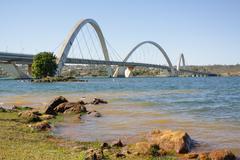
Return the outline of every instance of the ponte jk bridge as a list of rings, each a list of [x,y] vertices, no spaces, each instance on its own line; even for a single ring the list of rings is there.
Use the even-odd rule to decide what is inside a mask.
[[[100,28],[96,22],[92,19],[85,19],[79,21],[68,34],[63,43],[61,47],[55,54],[57,61],[58,66],[57,71],[57,75],[60,75],[63,67],[65,63],[72,64],[88,64],[105,65],[109,67],[107,67],[108,77],[118,77],[119,75],[123,75],[126,77],[132,76],[132,71],[134,67],[138,66],[142,67],[155,68],[165,69],[169,71],[171,76],[175,76],[179,73],[189,73],[197,75],[216,76],[215,74],[204,72],[199,72],[188,70],[180,69],[181,61],[184,67],[185,66],[185,62],[183,54],[181,54],[177,68],[174,68],[167,54],[161,46],[155,42],[151,41],[145,41],[140,43],[131,50],[123,61],[110,61],[108,51],[105,41],[104,37]],[[90,24],[95,30],[99,39],[104,57],[105,60],[79,59],[81,58],[67,58],[68,54],[77,35],[82,28],[85,24]],[[11,75],[16,78],[31,78],[31,63],[32,65],[34,55],[13,53],[0,52],[0,67]],[[140,47],[145,44],[149,44],[157,48],[167,61],[168,66],[155,64],[139,63],[131,62],[127,62],[131,55]],[[28,75],[21,71],[16,64],[28,64]],[[111,65],[114,65],[118,66],[115,72],[112,71]]]

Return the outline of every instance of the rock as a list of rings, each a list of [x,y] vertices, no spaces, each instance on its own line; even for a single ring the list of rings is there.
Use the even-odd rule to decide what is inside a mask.
[[[54,118],[54,115],[44,114],[40,116],[39,117],[43,120],[48,120]]]
[[[187,154],[184,156],[188,159],[194,159],[198,158],[199,154],[197,153],[190,153],[188,154]]]
[[[111,143],[113,144],[110,146],[115,147],[124,147],[124,146],[120,139]]]
[[[91,103],[92,104],[97,105],[101,103],[103,104],[107,104],[107,101],[103,100],[104,99],[95,98],[94,99]]]
[[[101,150],[97,149],[90,149],[86,151],[86,155],[85,160],[102,160],[104,158],[103,153]]]
[[[132,154],[132,152],[130,151],[128,146],[124,146],[122,149],[121,153],[126,154],[124,155],[128,154]]]
[[[151,144],[147,142],[138,142],[138,144],[137,142],[135,146],[135,150],[138,154],[145,155],[150,155],[154,157],[157,156],[163,156],[167,155],[167,152],[163,149],[159,148],[159,145],[155,144]]]
[[[66,110],[65,109],[64,114],[69,113],[76,113],[74,114],[81,113],[86,113],[87,111],[86,107],[85,106],[78,103],[67,103],[66,106],[66,108],[70,108]]]
[[[145,155],[150,154],[150,149],[151,145],[147,142],[139,142],[135,144],[135,148],[136,152],[135,153],[141,154]]]
[[[60,113],[58,112],[63,113],[83,113],[87,112],[87,111],[86,107],[78,102],[66,102],[64,103],[63,103],[57,106],[54,110],[56,113]]]
[[[191,151],[192,145],[192,141],[190,137],[186,132],[182,131],[173,131],[167,130],[165,131],[155,130],[148,134],[147,139],[148,143],[152,144],[156,144],[159,145],[159,148],[163,149],[166,151],[176,151],[176,153],[187,153]]]
[[[198,159],[201,160],[209,160],[208,154],[210,153],[201,153],[198,155]]]
[[[89,103],[85,103],[85,102],[81,100],[82,101],[77,102],[80,103],[78,104],[85,105]]]
[[[91,116],[97,117],[101,117],[102,116],[101,113],[98,112],[98,111],[92,110],[94,111],[90,111],[87,113]]]
[[[6,112],[6,108],[5,110],[3,107],[0,107],[0,112]]]
[[[206,153],[200,153],[199,156],[199,160],[236,160],[236,157],[231,151],[227,150],[214,150],[216,151],[212,151],[209,153],[210,152]]]
[[[101,148],[102,150],[105,149],[109,149],[110,147],[108,143],[105,142],[101,144]]]
[[[70,102],[65,102],[58,105],[58,106],[53,109],[55,113],[62,113],[73,106],[69,105],[66,105]]]
[[[213,160],[235,160],[236,158],[236,157],[231,151],[227,150],[218,150],[210,152],[209,157]]]
[[[35,129],[40,131],[50,129],[51,127],[49,123],[50,122],[44,121],[40,122],[38,122],[34,124],[33,124],[29,126]]]
[[[126,155],[120,152],[118,154],[117,152],[115,156],[117,157],[115,158],[125,158],[126,156]]]
[[[56,115],[57,114],[54,110],[57,106],[63,103],[68,102],[68,100],[62,96],[60,96],[55,98],[46,106],[46,110],[45,113],[47,114]]]
[[[18,115],[18,116],[22,118],[28,122],[28,123],[31,122],[37,122],[41,121],[40,117],[38,117],[42,114],[37,111],[32,110],[28,110],[28,111],[19,112]]]

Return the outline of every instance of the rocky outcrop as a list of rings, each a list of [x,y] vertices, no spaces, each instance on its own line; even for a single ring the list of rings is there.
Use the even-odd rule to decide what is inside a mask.
[[[111,148],[109,144],[105,142],[101,144],[100,148],[103,150],[103,149],[107,149]]]
[[[115,154],[116,158],[126,158],[126,155],[124,153],[120,152],[119,152]]]
[[[107,101],[104,100],[99,98],[94,98],[92,102],[90,103],[95,105],[102,104],[107,104]]]
[[[150,146],[152,145],[147,142],[139,142],[135,144],[135,148],[136,154],[139,154],[146,155],[150,154]]]
[[[29,125],[29,127],[31,127],[37,130],[42,131],[46,130],[51,128],[51,127],[48,121],[41,121],[43,122],[39,122]]]
[[[87,111],[86,107],[82,104],[81,100],[80,102],[66,102],[61,104],[57,106],[54,110],[56,113],[80,113],[85,112],[83,113],[87,112]]]
[[[116,141],[113,141],[111,145],[113,147],[124,147],[124,145],[120,139]]]
[[[214,151],[202,153],[199,154],[198,157],[199,160],[236,160],[236,157],[231,151],[227,150],[216,150]]]
[[[102,150],[98,149],[90,149],[86,151],[86,155],[85,160],[102,160],[104,157]]]
[[[40,115],[42,114],[37,111],[32,110],[28,110],[28,111],[19,112],[18,115],[18,116],[22,118],[27,122],[29,123],[30,122],[37,122],[41,121],[41,118],[38,116],[42,116]]]
[[[167,131],[154,130],[147,135],[147,140],[149,144],[156,144],[160,147],[159,148],[163,149],[167,151],[176,151],[176,153],[187,153],[191,151],[192,146],[193,142],[190,137],[186,132],[182,131],[175,131],[165,130]]]
[[[175,151],[177,153],[187,153],[191,151],[192,145],[192,141],[190,137],[186,132],[180,131],[173,131],[167,130],[165,131],[155,130],[146,135],[146,141],[136,143],[135,148],[136,153],[139,154],[150,155],[154,156],[158,155],[159,156],[163,156],[167,154],[169,152]]]
[[[62,96],[58,96],[60,97],[57,97],[50,102],[46,107],[46,109],[45,113],[47,114],[56,115],[57,114],[56,111],[53,110],[59,105],[63,103],[68,102],[68,100]]]

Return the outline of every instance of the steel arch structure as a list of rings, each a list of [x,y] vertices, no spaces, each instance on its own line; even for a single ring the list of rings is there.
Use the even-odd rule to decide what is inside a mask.
[[[182,66],[185,67],[185,60],[183,52],[180,56],[177,66],[177,71],[181,70],[180,69],[181,62],[182,62]]]
[[[104,58],[106,61],[110,61],[108,51],[104,37],[102,32],[99,26],[95,20],[91,19],[84,19],[79,21],[78,21],[74,27],[70,30],[63,43],[61,47],[56,53],[58,67],[57,71],[57,75],[59,75],[60,74],[65,62],[66,62],[68,54],[75,39],[79,32],[82,28],[84,25],[89,24],[93,27],[96,32],[101,44],[103,55],[104,53]]]
[[[144,41],[140,43],[133,48],[127,55],[123,61],[126,62],[134,52],[136,50],[140,47],[145,44],[150,44],[154,46],[158,49],[159,49],[161,53],[162,53],[168,64],[170,68],[173,68],[172,64],[167,54],[163,48],[157,43],[153,41]]]
[[[167,54],[163,48],[157,43],[153,41],[144,41],[140,43],[135,46],[127,55],[123,61],[123,62],[127,62],[127,61],[136,50],[140,47],[145,44],[150,44],[157,48],[163,55],[167,62],[169,67],[171,70],[171,75],[174,76],[175,74],[175,69],[173,67],[172,63],[169,58]],[[119,72],[123,72],[123,68],[124,70],[123,66],[120,70],[120,67],[117,67],[113,75],[113,77],[117,77],[119,74]]]

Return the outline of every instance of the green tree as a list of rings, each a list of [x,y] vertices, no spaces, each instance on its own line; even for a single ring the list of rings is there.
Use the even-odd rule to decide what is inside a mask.
[[[40,52],[34,57],[32,67],[32,71],[33,77],[37,78],[41,78],[49,76],[54,76],[56,72],[57,66],[56,62],[56,58],[53,54],[52,52]]]

